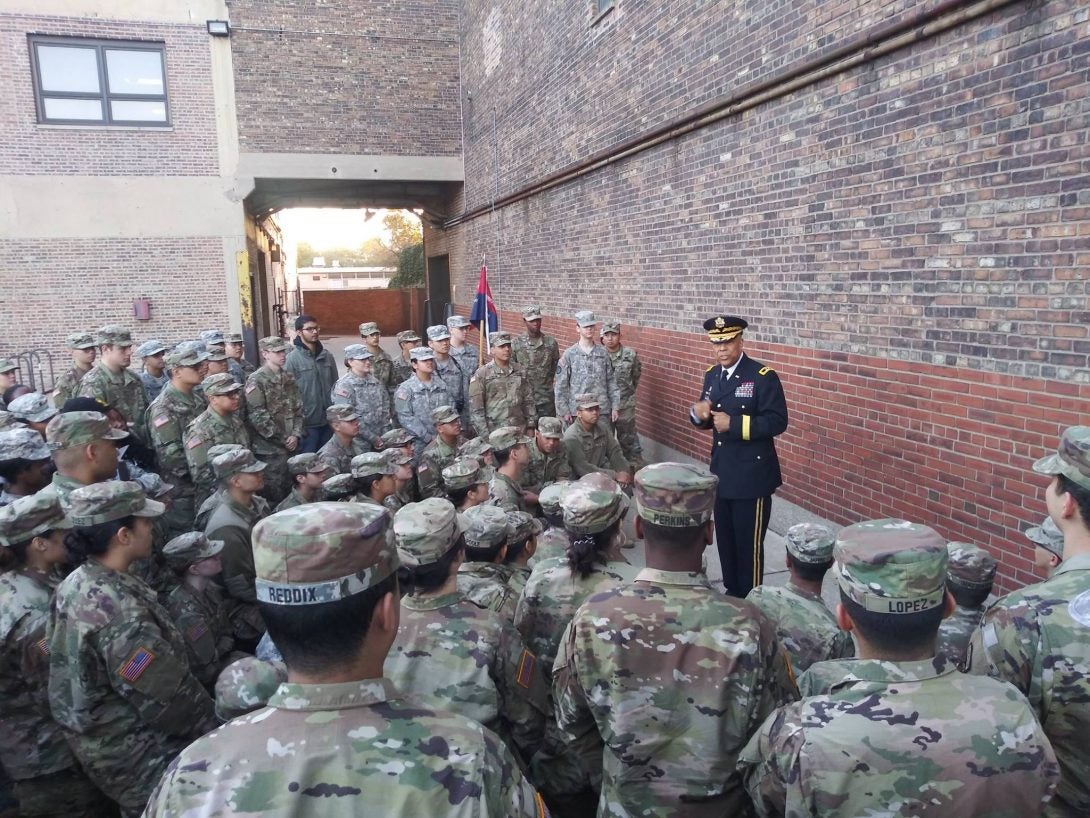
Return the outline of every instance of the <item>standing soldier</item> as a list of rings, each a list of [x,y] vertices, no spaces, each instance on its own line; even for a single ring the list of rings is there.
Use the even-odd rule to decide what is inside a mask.
[[[998,562],[987,552],[973,544],[960,542],[948,542],[947,589],[954,599],[956,606],[954,613],[943,620],[939,628],[936,647],[936,667],[943,661],[960,669],[964,665],[969,644],[981,621],[986,608],[985,603],[991,593]]]
[[[600,425],[612,435],[613,428],[611,424],[617,419],[620,394],[610,361],[609,355],[601,345],[595,343],[594,330],[598,322],[592,311],[579,311],[574,315],[580,337],[578,342],[564,351],[557,368],[554,389],[557,413],[568,425],[572,422],[576,413],[576,396],[591,394],[599,399],[601,412]]]
[[[490,335],[490,350],[493,360],[478,369],[469,381],[469,404],[472,423],[478,435],[485,435],[498,428],[506,426],[516,426],[525,431],[532,429],[537,424],[537,414],[529,382],[521,365],[512,362],[512,340],[510,334],[505,332],[497,332]]]
[[[468,401],[470,379],[481,365],[478,347],[471,343],[467,343],[467,328],[472,326],[471,322],[462,315],[453,315],[447,318],[446,324],[450,333],[450,354],[460,368],[463,375],[463,393]]]
[[[412,364],[409,351],[420,344],[421,338],[414,330],[405,330],[396,335],[401,352],[399,356],[392,360],[392,376],[395,383],[400,385],[413,375]]]
[[[562,425],[558,417],[539,417],[534,440],[529,446],[530,460],[520,479],[520,484],[525,490],[539,495],[543,488],[557,481],[572,479],[572,471],[567,453],[561,443],[563,435]]]
[[[208,403],[208,408],[189,425],[185,433],[185,455],[191,480],[195,490],[195,507],[199,508],[215,489],[216,479],[212,465],[211,447],[221,444],[236,444],[247,449],[250,444],[249,432],[237,415],[241,399],[241,388],[228,373],[219,373],[205,378],[200,385]]]
[[[60,409],[67,400],[78,396],[81,382],[83,378],[91,369],[94,363],[96,355],[95,337],[91,333],[83,332],[76,332],[67,336],[66,344],[72,354],[73,368],[59,377],[53,387],[52,398],[55,406]]]
[[[466,395],[464,387],[465,379],[458,363],[450,354],[450,330],[444,325],[436,325],[427,328],[428,344],[435,356],[435,376],[443,382],[453,399],[453,405],[463,420],[463,426],[468,433],[470,426],[470,421],[465,399]]]
[[[283,370],[289,345],[279,336],[269,336],[260,341],[263,363],[248,379],[245,389],[249,430],[254,454],[269,466],[265,479],[264,495],[272,505],[278,503],[290,492],[290,479],[287,468],[287,458],[298,450],[303,430],[303,410],[301,397],[293,377]]]
[[[392,395],[398,386],[393,375],[393,363],[389,355],[380,346],[381,336],[377,322],[364,322],[359,325],[359,333],[372,357],[372,374],[388,391]]]
[[[642,364],[633,348],[621,345],[621,325],[616,322],[603,323],[601,334],[602,343],[607,351],[620,394],[620,400],[617,406],[618,415],[615,424],[616,436],[626,459],[630,462],[633,470],[637,470],[645,464],[636,425],[637,391],[642,372]]]
[[[327,419],[333,431],[333,436],[318,453],[319,457],[332,469],[334,474],[351,473],[351,459],[372,449],[359,435],[360,429],[359,416],[352,406],[344,404],[334,404],[326,410]]]
[[[160,475],[175,486],[172,504],[168,507],[162,518],[169,539],[191,530],[197,509],[195,484],[191,474],[185,448],[185,440],[188,427],[207,409],[207,404],[194,391],[201,381],[200,368],[207,355],[195,342],[187,342],[179,345],[164,357],[170,381],[148,408],[148,426],[152,444],[155,448]]]
[[[412,435],[415,455],[418,459],[424,448],[435,436],[435,428],[431,416],[432,412],[441,406],[453,406],[454,402],[443,381],[435,376],[435,354],[429,347],[417,347],[410,351],[415,375],[399,386],[395,394],[395,409],[400,425]]]
[[[556,415],[554,396],[554,381],[560,357],[559,347],[555,338],[541,333],[542,317],[540,306],[528,306],[523,308],[522,313],[527,332],[513,340],[513,359],[522,366],[530,382],[537,417]]]
[[[143,384],[139,377],[128,368],[131,362],[132,340],[129,330],[119,325],[106,325],[99,329],[96,338],[99,348],[99,359],[97,365],[85,375],[80,386],[79,395],[96,399],[121,411],[132,427],[131,431],[144,445],[149,443],[145,416],[148,403]]]
[[[298,334],[285,361],[284,370],[294,378],[302,400],[304,431],[298,450],[303,453],[315,453],[332,435],[325,417],[325,410],[331,403],[330,393],[338,376],[334,357],[320,342],[320,327],[312,315],[302,314],[294,321]]]
[[[221,557],[223,584],[228,594],[235,599],[240,609],[256,601],[254,586],[254,562],[250,537],[253,526],[269,514],[269,503],[257,494],[261,489],[266,465],[255,458],[252,452],[246,449],[238,449],[218,456],[212,461],[217,480],[225,492],[224,500],[212,513],[205,527],[205,534],[209,540],[225,542]],[[232,612],[232,620],[239,615],[237,610]]]
[[[461,442],[461,419],[451,405],[443,405],[432,411],[431,419],[436,431],[436,437],[426,445],[420,457],[417,471],[420,491],[424,499],[432,497],[446,498],[446,493],[442,478],[442,470],[456,460]]]
[[[164,355],[168,348],[166,343],[156,338],[145,342],[136,349],[136,354],[142,361],[142,370],[139,375],[144,387],[148,403],[153,402],[169,381],[169,375],[165,370]]]
[[[351,344],[344,348],[344,365],[349,371],[333,384],[331,394],[333,405],[349,405],[359,418],[359,444],[361,452],[381,449],[381,435],[393,428],[390,394],[385,387],[373,374],[373,355],[363,344]]]
[[[247,377],[255,371],[255,366],[244,357],[245,350],[242,333],[225,333],[224,338],[225,352],[229,358],[229,371],[238,382],[244,385]]]

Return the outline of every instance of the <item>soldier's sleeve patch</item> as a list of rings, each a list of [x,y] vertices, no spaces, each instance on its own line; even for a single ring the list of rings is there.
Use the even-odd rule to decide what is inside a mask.
[[[407,400],[409,396],[407,391],[403,390],[404,389],[399,389],[395,396],[399,400],[403,400],[401,401]]]
[[[136,682],[140,677],[155,660],[156,656],[153,652],[143,647],[139,647],[119,668],[118,673],[123,680],[131,684]]]
[[[51,652],[48,640],[44,637],[35,643],[35,647],[45,656],[49,656]]]
[[[206,625],[203,621],[195,624],[187,630],[187,637],[191,642],[195,642],[202,638],[209,631]]]
[[[157,416],[154,420],[153,423],[156,428],[160,428],[170,422],[170,416],[167,414]]]
[[[775,371],[771,367],[765,366],[759,370],[758,374],[762,376]]]
[[[201,445],[204,441],[199,438],[193,438],[186,443],[186,448],[191,449]]]
[[[536,656],[528,650],[524,648],[520,658],[516,679],[518,685],[524,688],[529,689],[532,683],[534,673],[536,669]]]
[[[417,468],[417,473],[422,474],[428,471],[429,467],[426,463],[421,463]]]
[[[343,397],[348,397],[349,393],[344,387],[334,390],[334,394]]]
[[[257,383],[248,383],[245,388],[246,394],[250,394],[257,389]]]

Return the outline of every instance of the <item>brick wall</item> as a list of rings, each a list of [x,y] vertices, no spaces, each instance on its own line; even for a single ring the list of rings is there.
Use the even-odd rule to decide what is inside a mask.
[[[1003,555],[1004,583],[1028,581],[1030,550],[1019,532],[1043,516],[1043,485],[1027,470],[1032,459],[1053,448],[1062,426],[1083,421],[1090,349],[1087,265],[1090,260],[1090,26],[1084,4],[1056,1],[1019,4],[789,95],[438,235],[427,230],[428,253],[448,247],[460,304],[470,303],[482,252],[489,253],[492,290],[501,310],[540,302],[551,316],[569,316],[579,306],[621,319],[645,362],[644,404],[671,410],[639,418],[644,434],[693,456],[707,456],[704,435],[687,428],[683,410],[711,358],[697,330],[703,317],[724,310],[750,318],[749,349],[783,374],[794,420],[781,445],[788,484],[783,495],[842,523],[889,513],[933,523],[947,537],[977,540]],[[502,146],[518,142],[517,159],[501,158],[501,194],[525,177],[536,179],[620,135],[603,132],[597,119],[618,95],[629,100],[632,132],[703,98],[686,96],[689,51],[753,60],[764,41],[737,41],[713,22],[721,7],[696,4],[668,11],[686,20],[691,48],[658,49],[637,24],[647,4],[633,4],[611,24],[614,51],[633,40],[652,77],[644,88],[636,62],[586,81],[577,62],[559,64],[560,45],[545,45],[533,71],[574,103],[557,108],[528,106],[522,84],[496,81],[478,96],[476,113],[467,112],[466,161],[469,199],[492,161],[490,110],[497,107]],[[783,36],[833,47],[875,21],[864,2],[850,26],[823,3]],[[554,13],[526,3],[537,41],[550,44],[565,32],[549,28]],[[487,35],[483,3],[469,3],[465,42]],[[799,50],[784,42],[782,66],[789,69]],[[630,80],[644,97],[624,97]],[[769,4],[769,14],[784,13],[789,4]],[[561,334],[575,338],[566,318]]]
[[[423,329],[413,317],[419,313],[419,306],[424,296],[421,289],[369,289],[355,290],[303,291],[304,311],[314,316],[320,324],[325,335],[357,335],[359,324],[368,321],[376,321],[382,335],[391,335],[408,328]]]
[[[245,152],[283,152],[455,156],[461,151],[458,69],[458,0],[359,0],[343,3],[303,3],[298,0],[229,0],[232,25],[232,44],[241,149]]]

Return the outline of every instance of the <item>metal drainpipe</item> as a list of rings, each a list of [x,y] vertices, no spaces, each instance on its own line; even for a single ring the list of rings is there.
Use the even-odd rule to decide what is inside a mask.
[[[728,96],[718,99],[649,132],[624,141],[506,195],[447,220],[441,227],[447,229],[523,200],[721,120],[798,90],[821,80],[932,37],[992,12],[1025,0],[946,0],[929,11],[921,12],[901,22],[882,26],[827,54],[803,63],[779,76],[754,84]]]

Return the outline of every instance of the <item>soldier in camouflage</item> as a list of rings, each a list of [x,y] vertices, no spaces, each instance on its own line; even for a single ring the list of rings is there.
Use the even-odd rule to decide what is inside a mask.
[[[1064,560],[1064,536],[1050,516],[1046,516],[1038,526],[1029,527],[1025,533],[1026,537],[1035,546],[1034,564],[1040,574],[1046,578],[1051,576]]]
[[[496,429],[488,437],[496,464],[496,470],[490,485],[490,502],[508,511],[527,511],[527,503],[536,503],[537,495],[522,488],[520,484],[521,477],[530,459],[530,445],[533,441],[522,434],[522,427],[509,426]]]
[[[248,376],[254,372],[256,368],[250,361],[245,358],[245,348],[242,333],[224,333],[224,350],[229,359],[228,364],[228,371],[239,383],[244,385]]]
[[[106,417],[99,412],[79,411],[59,414],[48,423],[46,433],[46,442],[52,453],[56,469],[49,485],[41,490],[58,498],[63,507],[67,508],[70,494],[78,488],[115,478],[118,466],[118,450],[115,441],[125,439],[128,434],[112,427]]]
[[[462,442],[461,433],[462,424],[460,416],[452,405],[443,405],[433,410],[431,414],[432,424],[436,430],[436,436],[425,447],[420,456],[417,468],[418,485],[423,498],[436,497],[446,498],[446,494],[442,478],[442,470],[456,459],[459,447]]]
[[[39,433],[31,429],[16,427],[0,431],[0,476],[6,481],[0,489],[0,507],[4,507],[23,497],[34,495],[48,485],[49,479],[46,469],[52,462],[49,449]]]
[[[28,392],[13,399],[6,410],[19,422],[24,426],[38,433],[40,437],[44,437],[44,432],[49,420],[57,415],[58,411],[44,394],[36,392]]]
[[[241,401],[241,388],[228,373],[218,373],[207,377],[200,383],[209,407],[188,425],[184,438],[185,456],[190,477],[195,490],[195,504],[199,507],[213,492],[217,482],[212,465],[210,453],[211,446],[225,444],[236,444],[246,449],[252,444],[246,427],[237,415]]]
[[[840,629],[832,612],[826,607],[821,594],[822,584],[826,573],[833,563],[834,538],[826,526],[809,523],[800,523],[789,527],[786,536],[788,583],[783,586],[760,585],[751,590],[745,599],[759,608],[775,626],[778,638],[786,650],[796,677],[816,662],[854,656],[854,647],[850,634]]]
[[[612,436],[612,424],[619,417],[620,393],[607,350],[595,342],[595,328],[599,322],[591,311],[580,311],[575,314],[580,340],[563,352],[557,367],[554,388],[556,414],[569,424],[576,416],[578,395],[590,394],[597,398],[601,408],[601,425]]]
[[[454,406],[454,399],[441,379],[435,376],[435,356],[431,349],[424,347],[416,347],[411,352],[414,376],[403,383],[397,388],[393,401],[399,424],[413,436],[414,453],[418,460],[426,445],[435,437],[435,428],[431,418],[432,412],[441,406]]]
[[[397,386],[413,376],[412,361],[410,355],[411,349],[420,345],[422,339],[414,330],[406,330],[398,333],[396,337],[401,351],[400,355],[392,360],[392,379]]]
[[[142,360],[142,369],[138,376],[143,384],[149,406],[169,382],[169,375],[165,369],[164,356],[169,347],[164,341],[153,339],[144,342],[136,349],[136,356]]]
[[[323,483],[323,495],[325,501],[348,501],[357,493],[358,489],[355,477],[350,472],[332,476]]]
[[[477,371],[481,365],[480,356],[476,339],[471,344],[467,338],[468,331],[473,325],[468,319],[460,315],[452,315],[445,321],[450,334],[450,355],[457,363],[463,375],[463,393],[468,401],[470,379]]]
[[[444,712],[401,693],[383,674],[383,663],[399,629],[398,560],[386,510],[378,506],[322,502],[289,509],[262,521],[253,532],[259,596],[273,642],[281,651],[294,678],[305,668],[307,682],[282,683],[265,708],[238,718],[187,748],[169,769],[147,806],[147,818],[256,810],[271,818],[283,818],[315,811],[336,818],[362,814],[446,817],[501,815],[517,818],[545,815],[540,799],[523,777],[513,757],[494,734],[468,718]]]
[[[961,669],[965,662],[968,646],[972,636],[979,626],[986,607],[985,603],[991,593],[997,566],[996,559],[982,549],[970,543],[950,542],[948,546],[947,587],[956,604],[955,612],[943,620],[938,631],[935,666],[940,669],[948,664]]]
[[[537,749],[543,734],[547,701],[547,686],[535,656],[524,647],[521,637],[509,622],[466,598],[458,589],[458,568],[462,560],[463,539],[459,516],[450,502],[436,497],[403,507],[394,518],[394,529],[400,560],[399,583],[404,589],[399,633],[384,667],[387,675],[398,687],[428,703],[467,715],[502,736],[526,764]]]
[[[841,599],[837,621],[855,636],[859,658],[818,663],[805,675],[821,670],[834,683],[770,715],[743,751],[739,767],[760,816],[915,816],[929,814],[957,816],[1036,816],[1056,786],[1059,771],[1049,743],[1023,697],[1009,684],[958,673],[953,667],[937,672],[933,664],[936,634],[942,617],[952,612],[955,603],[945,590],[947,553],[945,540],[928,527],[901,520],[873,520],[840,530],[834,550]]]
[[[255,603],[253,554],[251,548],[250,534],[257,522],[269,514],[269,503],[258,495],[263,485],[266,464],[258,460],[249,449],[237,449],[215,457],[212,463],[217,480],[225,491],[224,500],[212,513],[205,527],[205,534],[209,540],[224,541],[224,546],[221,555],[223,585],[230,596],[240,604]]]
[[[0,358],[0,395],[10,387],[15,385],[19,370],[19,367],[16,361],[10,358]],[[6,409],[6,405],[2,398],[0,398],[0,410]]]
[[[406,430],[402,428],[397,428],[382,435],[383,451],[389,452],[393,449],[397,449],[408,458],[408,463],[412,472],[411,478],[402,484],[398,478],[397,499],[398,507],[421,499],[414,464],[415,460],[412,435]]]
[[[352,499],[353,502],[384,506],[386,499],[394,493],[396,485],[396,476],[399,467],[393,463],[387,454],[382,452],[369,452],[357,456],[352,462],[352,474],[354,478],[357,492]]]
[[[511,570],[508,583],[517,599],[525,588],[531,572],[529,564],[536,552],[537,538],[544,530],[540,521],[526,511],[507,511],[507,525],[505,563]]]
[[[538,498],[538,503],[546,524],[546,528],[538,539],[537,549],[534,557],[530,564],[532,568],[539,564],[556,557],[565,557],[572,540],[564,528],[563,520],[562,499],[574,484],[567,479],[549,484],[540,491]]]
[[[703,552],[713,539],[712,516],[718,479],[704,467],[678,463],[662,463],[644,468],[635,476],[636,534],[646,541],[647,564],[633,582],[592,596],[576,611],[553,668],[557,723],[581,759],[600,758],[602,777],[598,816],[658,815],[744,815],[748,809],[746,792],[734,767],[739,752],[768,712],[796,697],[794,683],[772,626],[751,604],[724,596],[712,588],[702,569]]]
[[[245,656],[236,660],[223,669],[215,683],[215,711],[218,718],[225,722],[264,707],[282,684],[288,681],[287,667],[280,661],[265,661],[252,656]]]
[[[537,425],[537,415],[529,380],[520,365],[511,361],[512,345],[510,333],[496,332],[490,335],[491,361],[477,369],[468,382],[468,398],[471,421],[478,434],[485,435],[500,427],[513,426],[528,430]]]
[[[80,384],[79,395],[96,399],[119,410],[129,422],[133,434],[146,446],[150,442],[146,425],[147,397],[141,379],[128,368],[131,362],[132,340],[129,330],[119,325],[105,325],[98,330],[96,337],[98,348],[98,361],[94,368],[84,376]]]
[[[578,396],[575,402],[577,414],[576,421],[570,425],[564,433],[563,446],[574,477],[580,477],[598,471],[626,486],[631,483],[630,465],[624,457],[619,444],[609,428],[603,423],[600,399],[595,394],[587,393]]]
[[[968,660],[973,673],[985,672],[1018,688],[1027,698],[1054,749],[1063,773],[1056,795],[1041,813],[1045,817],[1090,815],[1090,759],[1085,740],[1090,731],[1090,641],[1086,637],[1090,622],[1090,427],[1078,426],[1065,429],[1057,452],[1034,462],[1033,471],[1052,478],[1045,491],[1045,507],[1064,537],[1064,560],[1043,583],[1032,585],[1001,598],[985,612],[980,629],[973,636]]]
[[[482,466],[475,457],[459,457],[442,471],[444,489],[448,498],[459,512],[486,502],[489,496],[489,485],[494,473],[492,467]]]
[[[66,346],[72,353],[73,367],[62,375],[55,381],[51,395],[54,404],[59,410],[66,401],[79,395],[80,385],[84,376],[92,369],[96,356],[95,336],[87,332],[76,332],[68,335],[66,339]]]
[[[65,541],[79,565],[57,588],[48,632],[50,708],[85,772],[105,794],[118,803],[124,816],[139,816],[155,783],[171,759],[191,740],[216,726],[211,698],[188,668],[186,641],[151,589],[127,570],[133,561],[152,554],[152,518],[162,513],[163,505],[147,499],[137,483],[110,480],[72,491],[69,516],[75,528]]]
[[[465,558],[458,570],[457,589],[477,606],[499,614],[505,620],[513,624],[518,598],[514,590],[508,583],[512,571],[505,565],[507,532],[507,516],[504,510],[494,505],[483,504],[467,509],[462,515],[465,528]]]
[[[199,506],[196,516],[194,530],[203,530],[211,514],[224,500],[226,496],[226,490],[217,483],[214,492]],[[246,448],[240,444],[230,443],[212,445],[208,450],[208,457],[210,462],[220,455],[231,451],[235,451]]]
[[[620,395],[620,399],[617,405],[618,416],[614,424],[617,439],[624,455],[634,470],[646,466],[636,425],[637,389],[642,373],[642,364],[635,350],[621,345],[621,325],[616,322],[605,322],[601,330],[601,342],[607,352]]]
[[[336,472],[316,453],[301,453],[288,459],[288,469],[293,481],[292,492],[273,510],[276,512],[322,499],[321,488],[324,481]]]
[[[513,358],[525,371],[531,387],[537,417],[556,415],[554,383],[560,356],[558,344],[555,338],[541,332],[542,314],[539,306],[526,306],[521,311],[527,332],[515,338],[513,344]]]
[[[396,470],[394,474],[394,492],[383,499],[382,504],[393,514],[413,500],[409,496],[407,487],[415,481],[415,472],[412,465],[413,460],[411,456],[398,449],[390,449],[383,452],[389,462]]]
[[[457,361],[450,354],[450,332],[446,325],[435,325],[427,328],[428,346],[433,352],[435,357],[435,377],[443,382],[452,399],[452,403],[458,411],[463,421],[463,425],[467,430],[471,428],[466,387],[468,380]]]
[[[561,444],[563,433],[562,424],[558,418],[550,417],[540,417],[538,422],[534,440],[529,446],[530,460],[520,478],[520,484],[525,490],[538,495],[546,486],[557,481],[572,479],[572,471],[566,451]]]
[[[303,432],[303,413],[302,398],[293,377],[283,369],[289,345],[281,337],[271,336],[260,340],[263,363],[247,380],[245,391],[248,429],[254,454],[269,466],[263,495],[275,506],[289,493],[291,483],[287,468],[287,459],[298,450]]]
[[[393,428],[390,393],[386,386],[378,381],[371,373],[373,355],[363,344],[351,344],[344,349],[344,364],[350,371],[335,382],[330,395],[334,404],[351,406],[358,416],[360,429],[359,436],[363,451],[371,451],[381,448],[381,435]]]
[[[318,452],[320,458],[336,473],[348,473],[351,469],[351,461],[355,456],[372,450],[370,444],[359,436],[360,427],[358,414],[352,406],[345,404],[334,404],[326,409],[326,417],[334,434]]]
[[[386,388],[389,394],[393,395],[398,385],[395,381],[393,370],[393,363],[389,355],[380,346],[381,336],[377,322],[364,322],[359,325],[359,332],[367,349],[371,354],[371,373],[376,380]]]

